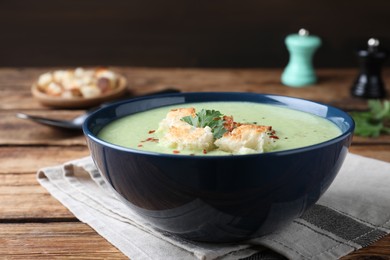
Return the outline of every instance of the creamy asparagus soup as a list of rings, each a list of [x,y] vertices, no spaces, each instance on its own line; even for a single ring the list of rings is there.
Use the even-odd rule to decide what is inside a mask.
[[[207,102],[201,103],[182,104],[158,108],[130,115],[116,120],[107,125],[98,133],[98,137],[108,142],[125,147],[141,150],[172,154],[201,155],[224,155],[258,153],[284,150],[302,147],[326,141],[340,135],[341,131],[335,124],[328,120],[311,114],[286,108],[270,105],[246,102]]]

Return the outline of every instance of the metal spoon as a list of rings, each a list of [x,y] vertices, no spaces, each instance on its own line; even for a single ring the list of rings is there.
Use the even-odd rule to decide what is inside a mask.
[[[70,120],[53,119],[21,113],[17,113],[16,116],[21,119],[25,119],[30,120],[37,123],[49,126],[63,129],[74,130],[81,130],[83,123],[88,116],[93,112],[102,107],[109,105],[114,102],[108,102],[104,103],[98,107],[88,110],[84,113]],[[171,88],[164,90],[147,94],[142,96],[147,96],[154,95],[170,93],[177,93],[181,91]]]

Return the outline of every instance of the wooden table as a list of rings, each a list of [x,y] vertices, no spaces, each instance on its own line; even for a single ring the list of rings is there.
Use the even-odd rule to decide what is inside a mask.
[[[89,154],[84,137],[80,134],[61,131],[16,118],[14,113],[27,112],[31,114],[63,118],[71,118],[83,112],[82,110],[54,110],[41,105],[30,95],[30,85],[41,74],[53,68],[1,68],[0,73],[0,191],[0,256],[9,259],[51,259],[55,258],[126,259],[124,255],[87,225],[80,222],[61,204],[56,200],[42,187],[37,183],[35,175],[37,170],[42,167],[60,164]],[[242,91],[281,94],[315,100],[334,105],[344,109],[365,109],[366,101],[350,97],[349,90],[357,71],[353,69],[324,69],[318,71],[319,83],[308,88],[290,88],[280,84],[281,70],[275,69],[176,69],[142,68],[120,67],[115,69],[129,79],[129,95],[140,95],[174,86],[182,91]],[[390,162],[390,136],[382,136],[374,139],[355,137],[350,152]],[[356,259],[360,257],[373,256],[389,257],[390,253],[390,236],[386,236],[372,245],[351,254],[343,259]],[[384,80],[390,86],[390,69],[385,69]]]

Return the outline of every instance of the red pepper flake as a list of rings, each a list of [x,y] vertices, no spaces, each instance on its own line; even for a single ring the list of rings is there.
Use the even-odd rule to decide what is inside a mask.
[[[159,141],[159,139],[157,138],[153,138],[151,137],[144,140],[139,141],[142,143],[147,142],[154,142],[158,143]]]
[[[148,138],[140,142],[156,142],[156,143],[160,140],[158,138],[154,138],[150,137],[151,138]]]
[[[268,137],[275,139],[279,139],[279,137],[274,135],[272,135]]]
[[[179,154],[181,152],[177,150],[173,150],[174,155],[175,154]]]
[[[143,145],[141,144],[139,144],[138,147],[143,147]]]
[[[205,149],[203,149],[203,154],[207,154],[207,150]]]
[[[151,134],[155,132],[157,130],[151,130],[147,133]]]

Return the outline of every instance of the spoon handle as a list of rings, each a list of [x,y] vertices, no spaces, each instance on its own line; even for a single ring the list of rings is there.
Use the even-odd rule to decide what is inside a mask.
[[[71,124],[66,121],[62,120],[58,120],[54,119],[46,118],[38,116],[30,115],[22,113],[18,113],[17,112],[16,117],[23,119],[26,119],[31,120],[37,123],[39,123],[43,125],[69,129],[75,130],[79,130],[81,129],[80,126],[75,125]]]

